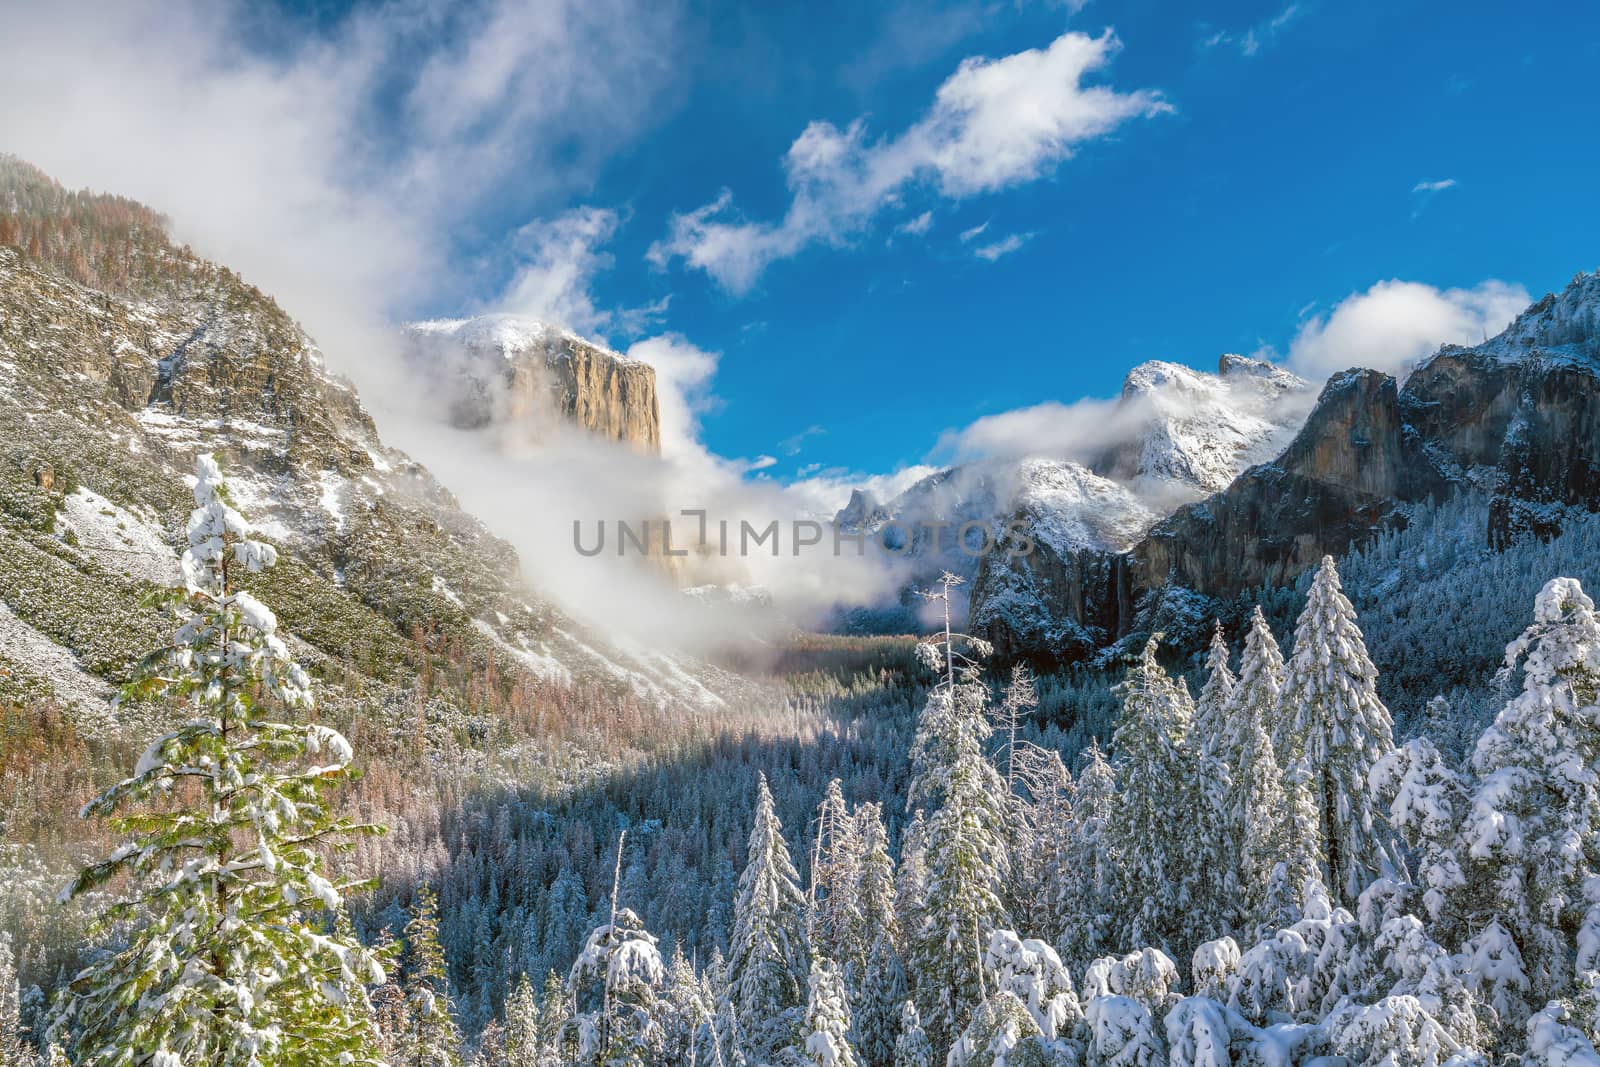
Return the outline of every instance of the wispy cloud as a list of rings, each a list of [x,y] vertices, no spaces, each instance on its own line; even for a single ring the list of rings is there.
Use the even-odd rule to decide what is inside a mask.
[[[968,243],[981,235],[988,229],[991,222],[987,221],[962,231],[959,235],[959,240],[963,243]]]
[[[812,122],[791,145],[783,164],[793,199],[782,219],[772,222],[749,221],[737,214],[731,190],[724,189],[710,204],[673,216],[667,237],[653,245],[649,258],[660,267],[680,258],[736,294],[751,289],[767,266],[817,244],[838,245],[867,226],[884,207],[895,202],[913,185],[926,185],[952,200],[992,192],[1038,179],[1075,153],[1080,145],[1106,135],[1131,119],[1169,112],[1172,107],[1154,90],[1117,91],[1104,85],[1084,86],[1083,79],[1107,66],[1121,45],[1109,30],[1097,37],[1069,31],[1047,46],[994,59],[968,58],[938,89],[933,103],[921,119],[893,138],[872,138],[862,118],[842,129],[824,119]]]
[[[826,428],[820,425],[813,424],[800,432],[781,441],[779,446],[786,456],[795,456],[801,451],[806,440],[813,436],[827,434]]]
[[[1015,233],[992,243],[985,244],[975,249],[973,254],[978,258],[993,262],[1004,256],[1016,251],[1035,236],[1034,231],[1025,233]]]
[[[1447,178],[1442,180],[1424,181],[1419,182],[1411,188],[1413,193],[1434,193],[1449,189],[1457,185],[1456,178]]]
[[[931,229],[933,219],[932,211],[923,211],[922,213],[896,227],[895,233],[910,235],[924,235]]]
[[[1291,3],[1275,15],[1241,31],[1219,30],[1210,33],[1202,39],[1202,45],[1209,49],[1224,47],[1235,50],[1245,56],[1255,56],[1275,43],[1285,28],[1298,19],[1305,12],[1300,3]]]

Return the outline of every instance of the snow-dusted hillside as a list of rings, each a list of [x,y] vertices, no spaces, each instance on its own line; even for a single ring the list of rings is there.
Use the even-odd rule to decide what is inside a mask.
[[[503,668],[522,669],[538,684],[583,686],[632,696],[648,704],[718,705],[735,681],[711,667],[644,649],[628,649],[586,628],[522,583],[515,552],[460,507],[426,469],[382,441],[351,386],[328,373],[313,341],[266,295],[155,235],[147,237],[148,276],[121,296],[73,282],[55,261],[0,247],[0,593],[15,640],[0,642],[0,688],[52,694],[69,706],[94,702],[149,645],[155,629],[103,624],[103,614],[153,619],[136,608],[143,590],[173,574],[176,537],[186,511],[180,482],[197,452],[215,451],[226,465],[236,504],[293,560],[274,577],[286,627],[325,656],[401,690],[408,646],[456,644],[466,655],[495,657]],[[575,345],[570,360],[610,374],[611,397],[620,401],[642,390],[640,433],[655,431],[653,378],[647,366]],[[528,340],[524,323],[473,320],[474,336]],[[572,394],[577,403],[604,393],[605,381]],[[48,658],[26,652],[50,646]],[[73,662],[83,677],[66,677]]]
[[[1120,405],[1136,429],[1129,440],[1116,444],[1094,465],[1097,471],[1126,484],[1153,505],[1181,503],[1223,488],[1246,467],[1273,458],[1291,438],[1315,398],[1308,384],[1291,373],[1266,361],[1231,354],[1221,357],[1216,375],[1165,361],[1149,361],[1134,368],[1125,378]]]

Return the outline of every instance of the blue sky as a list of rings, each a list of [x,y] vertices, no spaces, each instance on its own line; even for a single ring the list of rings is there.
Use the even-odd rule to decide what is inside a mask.
[[[771,457],[759,477],[885,472],[954,453],[941,434],[1019,407],[1114,394],[1128,367],[1154,357],[1209,367],[1222,351],[1269,351],[1310,373],[1358,361],[1397,363],[1417,348],[1497,325],[1525,290],[1535,296],[1600,263],[1599,146],[1588,104],[1600,58],[1600,5],[1385,2],[1210,3],[897,0],[881,4],[486,0],[265,8],[239,4],[102,5],[72,2],[16,12],[0,50],[0,89],[39,102],[0,117],[0,142],[73,183],[128,192],[170,212],[182,237],[260,281],[314,328],[336,364],[360,364],[351,308],[394,319],[500,309],[559,317],[620,347],[663,353],[691,434],[720,457]],[[800,221],[782,224],[796,199],[794,144],[805,158]],[[33,90],[48,76],[66,88],[43,98]]]
[[[1600,60],[1600,7],[1572,3],[1555,18],[1509,18],[1500,4],[1213,4],[1199,17],[1174,16],[1174,4],[1097,0],[1074,14],[1055,6],[921,9],[917,6],[823,5],[786,16],[720,4],[700,17],[669,115],[608,162],[583,202],[623,208],[627,217],[608,247],[616,263],[594,281],[600,306],[634,306],[671,296],[662,325],[722,354],[714,388],[720,403],[702,417],[704,441],[719,454],[779,458],[769,473],[785,477],[812,464],[882,471],[923,458],[942,429],[1014,407],[1114,393],[1129,366],[1154,357],[1208,366],[1221,351],[1286,350],[1302,321],[1387,278],[1465,289],[1495,277],[1541,292],[1600,262],[1600,200],[1593,193],[1600,148],[1582,107]],[[701,207],[727,188],[746,219],[773,221],[789,203],[781,157],[808,122],[865,120],[871,136],[893,136],[918,120],[963,57],[1001,57],[1047,45],[1068,29],[1096,36],[1112,27],[1122,47],[1089,81],[1120,91],[1157,90],[1172,111],[1126,121],[1027,182],[956,197],[920,181],[835,245],[814,245],[769,265],[746,293],[733,293],[680,260],[655,269],[644,258],[672,213]],[[973,251],[1009,235],[1032,235],[1015,251],[988,262]],[[932,225],[919,237],[894,231],[927,210]],[[783,442],[819,425],[794,456]],[[965,243],[959,234],[982,224],[985,233]]]

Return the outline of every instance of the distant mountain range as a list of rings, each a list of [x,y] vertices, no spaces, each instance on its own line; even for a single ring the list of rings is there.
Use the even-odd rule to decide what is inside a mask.
[[[1326,553],[1340,554],[1385,528],[1406,523],[1411,506],[1471,487],[1489,495],[1483,535],[1493,545],[1518,536],[1549,536],[1567,508],[1596,509],[1600,500],[1600,274],[1579,274],[1562,293],[1544,296],[1496,337],[1476,347],[1444,346],[1401,381],[1375,370],[1354,369],[1330,377],[1304,421],[1288,441],[1265,433],[1254,439],[1271,457],[1238,449],[1249,465],[1205,498],[1178,508],[1124,544],[1052,536],[1061,518],[1018,499],[1011,514],[1037,535],[1037,550],[1027,557],[985,556],[972,585],[972,625],[1006,653],[1054,663],[1088,658],[1120,639],[1157,628],[1203,634],[1205,618],[1228,610],[1228,601],[1257,587],[1288,584]]]

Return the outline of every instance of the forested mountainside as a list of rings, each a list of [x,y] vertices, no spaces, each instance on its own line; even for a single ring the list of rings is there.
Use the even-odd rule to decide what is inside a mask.
[[[1400,381],[1377,371],[1354,369],[1331,377],[1296,436],[1275,460],[1248,468],[1224,489],[1165,518],[1127,550],[1034,538],[1040,549],[1024,558],[992,553],[984,559],[973,586],[973,625],[1008,653],[1041,660],[1089,657],[1116,640],[1149,631],[1152,612],[1167,597],[1194,593],[1221,602],[1255,586],[1291,583],[1325,553],[1340,554],[1387,528],[1404,524],[1413,506],[1474,488],[1487,496],[1479,537],[1498,544],[1529,530],[1547,537],[1564,509],[1600,506],[1600,422],[1591,399],[1600,385],[1600,273],[1578,275],[1561,294],[1549,294],[1526,310],[1501,334],[1475,347],[1445,346]],[[1025,530],[1038,520],[1019,510]]]
[[[693,1063],[833,1067],[1348,1065],[1594,1065],[1600,1030],[1600,619],[1592,604],[1600,520],[1579,503],[1480,537],[1490,492],[1416,500],[1399,523],[1286,587],[1241,588],[1226,604],[1170,590],[1146,617],[1165,637],[1125,642],[1094,662],[1039,678],[991,669],[987,641],[796,636],[751,679],[586,638],[516,583],[514,558],[407,458],[382,445],[351,389],[326,374],[310,341],[268,298],[166,241],[155,215],[124,202],[67,194],[30,169],[9,163],[11,227],[27,246],[0,248],[0,359],[5,360],[0,728],[0,1065],[388,1063],[394,1067],[589,1067]],[[1524,323],[1535,344],[1557,345],[1557,305],[1548,330]]]

